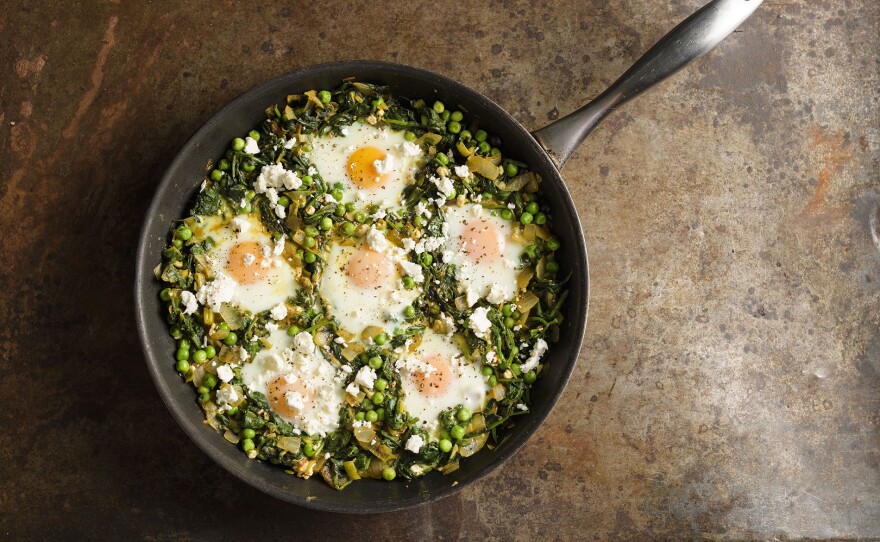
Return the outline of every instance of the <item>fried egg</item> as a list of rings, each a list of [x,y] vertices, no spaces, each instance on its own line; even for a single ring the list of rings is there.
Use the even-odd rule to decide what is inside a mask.
[[[219,216],[201,217],[199,238],[212,238],[214,242],[207,255],[214,278],[197,291],[198,301],[217,311],[224,302],[253,313],[262,312],[282,303],[298,289],[293,269],[281,256],[285,240],[276,242],[265,229],[257,216],[239,215],[226,222]]]
[[[479,366],[468,362],[448,337],[426,329],[419,344],[409,352],[401,356],[397,364],[401,377],[401,385],[405,395],[403,402],[405,408],[410,415],[419,419],[418,426],[426,431],[435,440],[439,437],[438,416],[445,410],[462,405],[474,412],[482,410],[488,388],[486,380],[482,375]]]
[[[443,247],[443,256],[444,262],[456,265],[456,275],[460,291],[467,295],[468,305],[472,305],[480,298],[485,297],[490,303],[499,304],[514,298],[517,288],[518,266],[525,247],[512,239],[513,227],[509,221],[497,216],[492,216],[479,205],[469,204],[462,207],[449,207],[444,209],[448,226],[448,236]]]
[[[405,141],[403,132],[364,124],[354,124],[343,129],[343,135],[330,135],[314,138],[311,142],[313,149],[308,156],[324,180],[332,185],[340,181],[344,185],[343,202],[359,202],[365,205],[376,204],[385,208],[399,205],[404,188],[412,182],[413,171],[423,156],[421,148],[414,143]]]
[[[241,370],[242,380],[249,391],[262,393],[267,399],[272,410],[289,423],[298,431],[311,435],[324,435],[338,428],[341,408],[344,400],[344,375],[340,373],[326,360],[308,332],[302,332],[290,338],[284,330],[270,332],[268,341],[272,346],[259,352],[250,363],[246,363]]]
[[[336,244],[331,247],[318,289],[331,315],[335,317],[344,330],[357,335],[369,326],[377,326],[390,331],[402,322],[405,307],[412,304],[419,294],[417,289],[406,290],[402,285],[401,262],[402,251],[388,244],[383,234],[374,228],[366,238],[356,246],[344,246]]]

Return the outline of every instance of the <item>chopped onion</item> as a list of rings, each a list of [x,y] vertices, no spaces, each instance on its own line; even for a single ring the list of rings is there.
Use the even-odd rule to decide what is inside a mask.
[[[353,460],[349,460],[342,463],[348,477],[352,480],[358,480],[361,478],[358,472]]]
[[[288,452],[295,453],[300,450],[301,442],[301,437],[280,436],[277,440],[276,444],[278,448],[284,450]]]
[[[462,457],[469,457],[473,455],[483,447],[487,440],[488,434],[484,433],[463,441],[459,451]]]
[[[238,444],[240,440],[240,436],[236,434],[230,430],[226,430],[224,434],[224,438],[228,441],[234,444]]]
[[[448,463],[442,467],[438,469],[443,475],[449,474],[459,469],[459,461],[455,460]]]
[[[359,426],[353,428],[353,433],[356,439],[361,443],[365,445],[369,446],[371,442],[375,439],[376,435],[375,430],[371,427]]]
[[[477,173],[490,180],[496,180],[500,175],[502,171],[501,167],[492,163],[492,161],[484,157],[475,154],[468,157],[466,163],[469,170]]]

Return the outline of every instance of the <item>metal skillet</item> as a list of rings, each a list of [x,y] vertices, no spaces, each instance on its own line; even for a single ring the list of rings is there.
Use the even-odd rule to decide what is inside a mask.
[[[171,164],[158,187],[142,228],[137,258],[135,302],[139,333],[151,375],[169,410],[190,438],[210,457],[241,480],[269,494],[295,504],[321,510],[350,513],[376,513],[403,509],[443,498],[488,474],[519,450],[538,429],[562,393],[577,360],[586,323],[589,292],[587,251],[577,212],[559,170],[582,141],[609,112],[712,49],[753,13],[763,0],[714,0],[676,27],[644,55],[617,82],[588,105],[542,129],[530,134],[508,113],[480,93],[446,77],[412,67],[385,62],[357,61],[319,65],[288,73],[253,88],[220,110],[189,140]],[[553,228],[564,248],[558,258],[561,269],[571,270],[570,294],[559,342],[553,344],[546,358],[547,367],[533,387],[531,413],[520,418],[499,447],[470,456],[457,471],[444,476],[434,472],[406,484],[364,480],[337,492],[317,476],[307,481],[286,474],[272,465],[249,459],[204,423],[203,413],[195,404],[193,392],[171,368],[174,343],[168,334],[152,271],[166,242],[170,221],[183,216],[203,177],[206,160],[220,158],[230,139],[260,123],[266,106],[282,102],[287,94],[336,86],[346,77],[386,85],[394,95],[443,101],[451,107],[464,110],[484,128],[502,138],[504,153],[528,163],[543,179],[542,188],[554,214]]]

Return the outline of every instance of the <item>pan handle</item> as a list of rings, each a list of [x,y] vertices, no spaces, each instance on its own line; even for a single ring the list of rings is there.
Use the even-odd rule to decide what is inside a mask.
[[[713,0],[678,25],[651,48],[626,72],[602,94],[580,109],[533,133],[535,138],[547,152],[560,169],[590,132],[614,109],[666,78],[712,49],[744,22],[759,6],[763,0]]]

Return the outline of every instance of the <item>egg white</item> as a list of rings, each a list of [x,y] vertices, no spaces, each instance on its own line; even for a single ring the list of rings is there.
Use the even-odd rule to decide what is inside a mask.
[[[482,410],[488,389],[486,378],[482,375],[478,364],[469,363],[448,337],[426,328],[419,344],[403,355],[397,365],[401,378],[401,384],[404,394],[403,405],[410,416],[419,419],[418,426],[427,432],[434,441],[439,437],[438,416],[445,410],[462,405],[474,412]],[[443,393],[438,394],[437,389],[427,389],[431,386],[420,386],[415,374],[425,370],[425,363],[434,356],[442,356],[450,361],[450,370],[446,376],[448,385]]]
[[[218,216],[201,217],[200,230],[200,238],[211,237],[214,241],[214,245],[207,254],[212,270],[217,278],[226,282],[232,293],[230,303],[239,308],[255,313],[265,311],[283,302],[297,291],[298,287],[292,267],[280,254],[275,254],[276,243],[265,229],[258,217],[249,215],[240,215],[228,221]],[[248,284],[239,282],[232,271],[233,264],[239,265],[243,262],[231,262],[232,256],[241,257],[240,251],[234,253],[234,247],[242,243],[254,243],[257,249],[244,252],[253,256],[253,262],[246,267],[248,273],[252,269],[263,276],[260,280]]]
[[[406,142],[402,131],[395,131],[385,127],[381,128],[365,124],[356,124],[343,128],[344,135],[330,135],[312,138],[311,143],[313,149],[309,154],[309,158],[326,183],[334,184],[340,182],[344,185],[343,202],[357,202],[365,206],[375,204],[385,208],[399,206],[404,188],[412,182],[413,171],[422,158],[421,150],[412,143]],[[371,147],[381,150],[386,156],[391,170],[381,186],[365,188],[354,182],[347,167],[349,159],[354,152],[365,147]]]
[[[455,264],[457,270],[456,277],[460,291],[468,296],[470,306],[479,298],[488,297],[491,303],[496,304],[513,299],[517,289],[518,265],[526,247],[512,239],[513,227],[509,221],[497,216],[493,216],[479,205],[468,204],[461,207],[452,206],[444,208],[448,230],[448,236],[443,247],[443,262]],[[476,260],[468,255],[467,231],[474,229],[491,232],[490,236],[496,245],[497,254],[494,258],[487,256]]]

